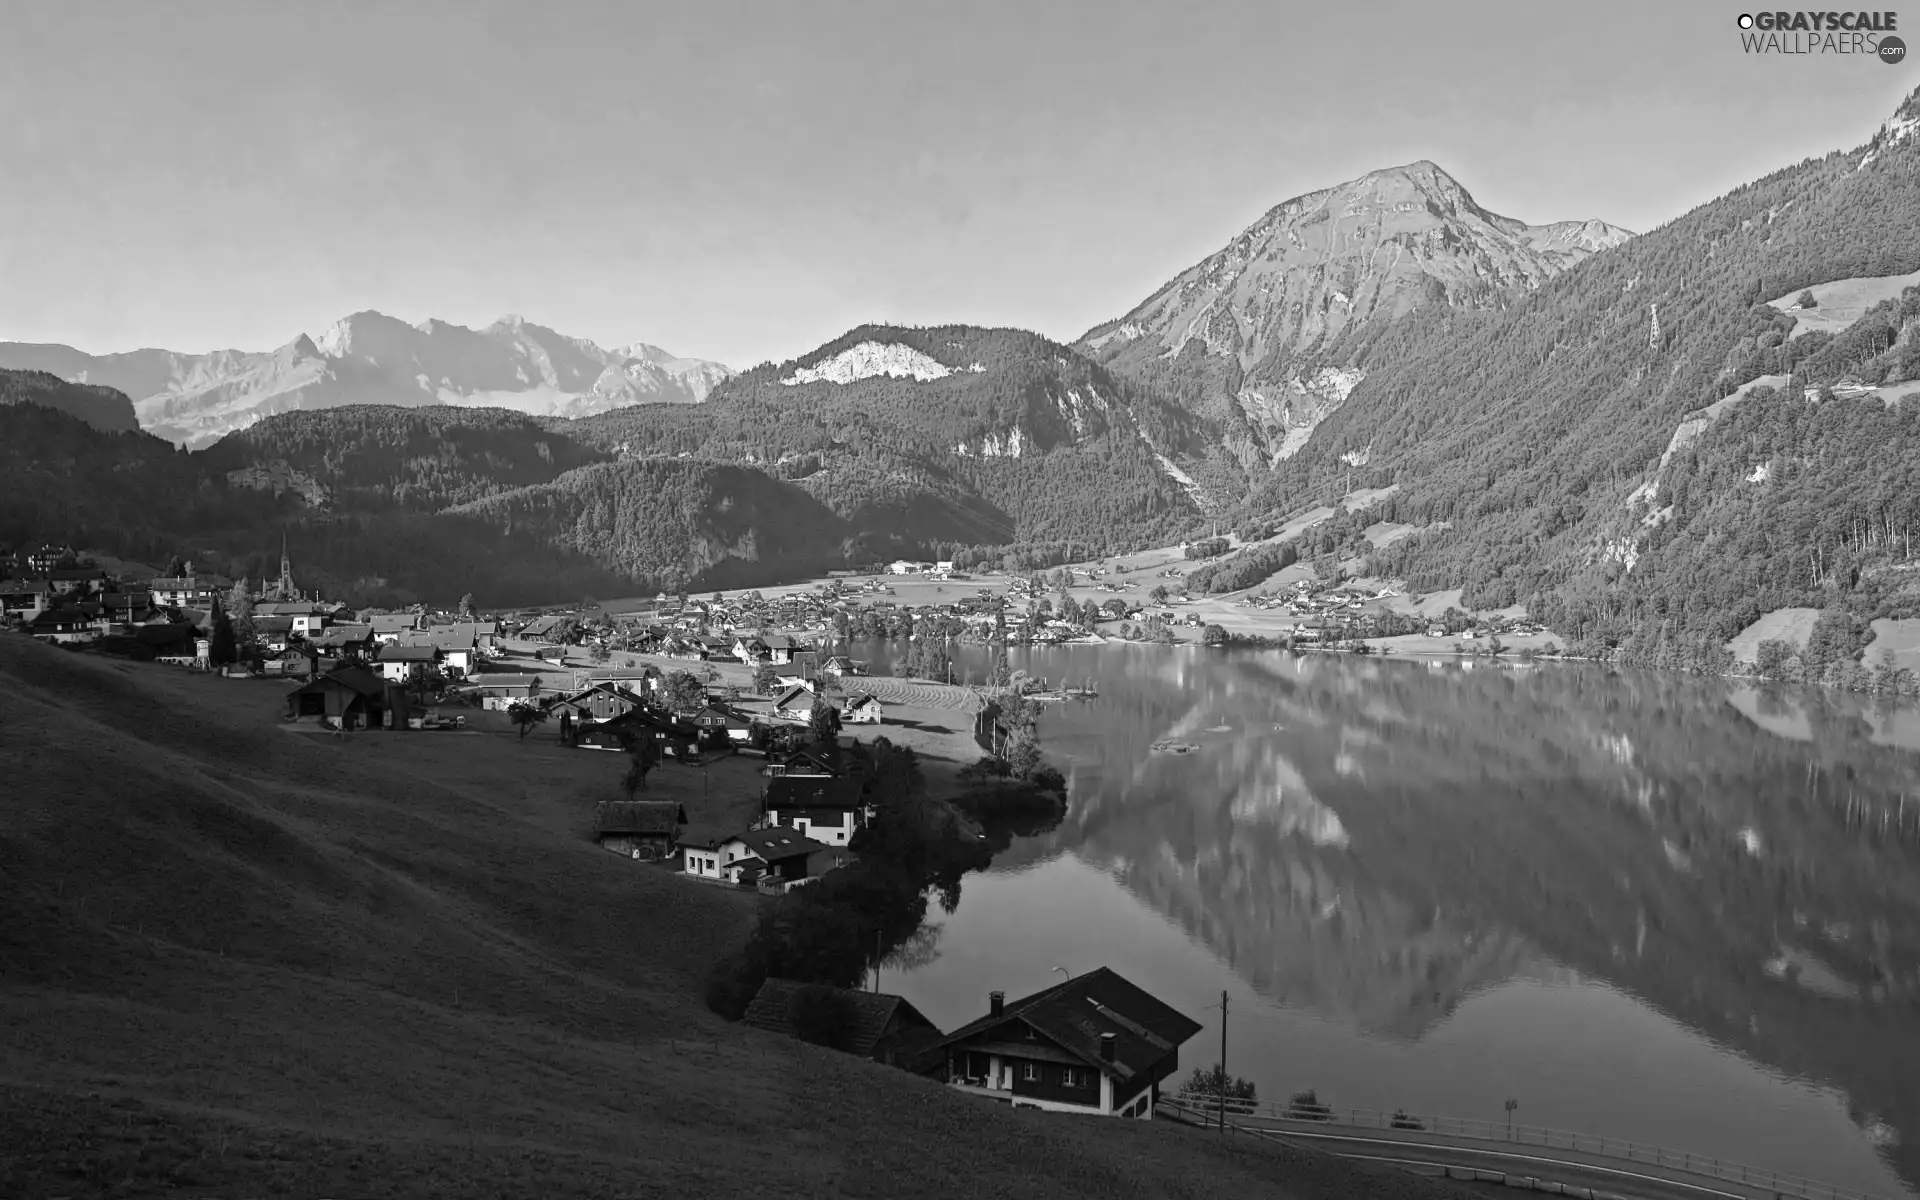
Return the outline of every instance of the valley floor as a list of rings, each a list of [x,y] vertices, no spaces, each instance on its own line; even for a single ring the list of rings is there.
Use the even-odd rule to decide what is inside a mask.
[[[618,776],[614,756],[565,751],[541,735],[365,733],[342,739],[291,735],[277,726],[280,687],[95,659],[7,636],[0,654],[0,1026],[0,1194],[15,1196],[235,1195],[547,1197],[660,1196],[1039,1197],[1462,1196],[1445,1185],[1242,1139],[1222,1140],[1164,1124],[1064,1118],[992,1106],[900,1072],[719,1021],[700,1002],[707,964],[743,933],[760,899],[601,852],[586,838],[593,802]],[[666,765],[654,785],[694,801],[697,772]]]

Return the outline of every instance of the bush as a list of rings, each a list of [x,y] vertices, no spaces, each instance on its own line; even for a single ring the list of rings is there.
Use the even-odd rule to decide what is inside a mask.
[[[1390,1128],[1397,1129],[1420,1131],[1426,1128],[1423,1122],[1400,1109],[1396,1109],[1390,1120]]]
[[[1318,1121],[1327,1121],[1331,1119],[1331,1108],[1320,1101],[1315,1091],[1310,1089],[1295,1094],[1290,1098],[1286,1111],[1287,1117],[1295,1120]]]

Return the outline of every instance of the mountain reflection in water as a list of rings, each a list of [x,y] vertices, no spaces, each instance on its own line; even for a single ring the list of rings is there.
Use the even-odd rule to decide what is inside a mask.
[[[1495,1088],[1527,1089],[1521,1119],[1678,1146],[1891,1196],[1920,1173],[1920,756],[1906,745],[1912,712],[1851,698],[1581,667],[1372,661],[1344,656],[1105,647],[1015,654],[1034,675],[1097,680],[1100,699],[1049,707],[1042,746],[1073,780],[1068,814],[1055,830],[1011,843],[987,876],[971,878],[931,961],[884,980],[944,1024],[976,1016],[988,987],[1031,991],[1065,957],[1163,983],[1207,1030],[1182,1052],[1188,1068],[1218,1058],[1218,990],[1250,992],[1233,1006],[1242,1072],[1271,1090],[1315,1086],[1335,1104],[1388,1107],[1430,1097],[1431,1110],[1478,1116]],[[1154,755],[1149,746],[1172,739],[1199,746],[1191,755]]]

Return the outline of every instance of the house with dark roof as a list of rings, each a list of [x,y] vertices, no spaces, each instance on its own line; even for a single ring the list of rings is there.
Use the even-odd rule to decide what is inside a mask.
[[[822,1041],[833,1048],[887,1065],[906,1067],[941,1036],[941,1031],[912,1005],[901,997],[768,977],[742,1017],[745,1024],[783,1036]]]
[[[43,580],[18,578],[0,581],[0,611],[6,615],[29,619],[46,610],[51,601],[52,593],[50,586]]]
[[[622,682],[610,680],[596,680],[584,689],[553,703],[552,708],[555,718],[562,711],[570,712],[575,722],[581,724],[610,720],[643,706],[644,702],[640,695]]]
[[[816,882],[824,873],[853,862],[852,855],[843,848],[831,847],[782,827],[771,827],[737,834],[727,839],[719,848],[721,877],[731,882],[775,894]]]
[[[674,852],[680,856],[683,873],[706,879],[717,880],[727,879],[722,870],[724,852],[734,837],[733,833],[708,826],[684,826],[677,831],[674,841]]]
[[[636,859],[655,860],[671,857],[677,836],[687,820],[684,808],[679,802],[664,800],[614,800],[599,802],[596,813],[596,840],[604,849]]]
[[[841,710],[841,721],[846,724],[883,723],[884,711],[881,702],[869,693],[858,693],[846,699]]]
[[[331,626],[318,633],[309,636],[309,644],[316,650],[327,653],[359,652],[370,652],[369,648],[373,645],[373,627],[368,624],[345,623]]]
[[[1001,991],[990,992],[988,1013],[932,1044],[914,1067],[963,1091],[1016,1105],[1051,1111],[1150,1119],[1163,1082],[1178,1070],[1178,1047],[1200,1031],[1201,1026],[1106,967],[1101,967],[1009,1004]]]
[[[770,777],[763,795],[764,828],[785,827],[829,845],[846,847],[857,829],[866,823],[869,813],[863,797],[864,781],[858,777],[790,774]]]
[[[578,748],[605,750],[624,750],[627,737],[653,738],[659,745],[662,755],[684,760],[698,755],[700,732],[691,725],[640,704],[619,714],[582,727],[577,731],[574,745]]]
[[[317,721],[327,726],[346,729],[371,728],[405,728],[408,705],[403,689],[387,682],[363,666],[350,665],[339,667],[287,693],[287,721]]]
[[[784,718],[803,720],[809,719],[816,696],[812,689],[802,683],[795,683],[778,696],[774,705],[776,714]]]

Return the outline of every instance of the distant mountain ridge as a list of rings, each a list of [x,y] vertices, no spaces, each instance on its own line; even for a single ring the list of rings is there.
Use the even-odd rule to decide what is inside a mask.
[[[477,331],[432,318],[414,326],[375,311],[362,311],[342,319],[316,339],[303,334],[271,352],[225,350],[196,355],[149,349],[95,356],[58,344],[0,343],[0,368],[45,371],[70,381],[111,387],[131,397],[141,429],[193,450],[275,413],[366,403],[415,407],[438,404],[502,408],[536,416],[579,417],[639,403],[699,403],[733,371],[719,363],[680,357],[642,341],[609,350],[511,315]]]
[[[1490,308],[1633,236],[1628,231],[1595,219],[1534,225],[1485,210],[1458,181],[1424,159],[1290,199],[1277,205],[1220,251],[1179,274],[1124,316],[1089,330],[1075,345],[1118,372],[1183,391],[1189,407],[1221,425],[1225,445],[1244,468],[1257,471],[1296,453],[1322,419],[1338,408],[1362,377],[1339,352],[1342,335],[1398,317],[1421,305]]]

